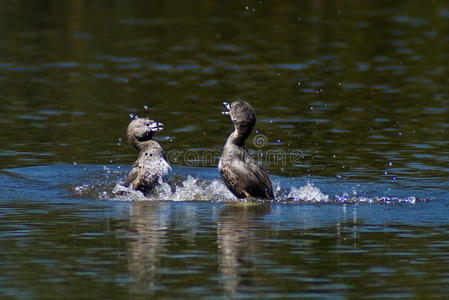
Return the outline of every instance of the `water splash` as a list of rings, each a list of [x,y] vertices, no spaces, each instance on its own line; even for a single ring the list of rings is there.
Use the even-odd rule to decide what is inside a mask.
[[[215,170],[204,168],[178,168],[178,173],[170,184],[161,182],[148,196],[124,186],[122,181],[126,176],[126,170],[118,168],[104,168],[91,173],[86,169],[82,183],[70,185],[72,193],[77,197],[103,200],[126,201],[206,201],[217,202],[258,201],[254,199],[246,200],[238,199],[233,195],[216,175]],[[319,179],[313,179],[313,182],[305,182],[301,179],[287,178],[273,176],[273,188],[275,199],[269,202],[276,203],[303,204],[380,204],[384,205],[407,204],[413,204],[430,200],[418,198],[417,194],[411,194],[402,190],[391,190],[391,186],[382,187],[372,183],[359,183],[341,181],[335,182],[329,182]]]
[[[209,180],[204,180],[188,175],[187,179],[180,182],[180,184],[176,184],[161,183],[147,196],[140,192],[124,186],[120,183],[116,184],[112,192],[113,193],[112,200],[131,201],[147,200],[154,201],[161,201],[165,200],[178,201],[236,201],[237,199],[226,187],[219,179]]]
[[[414,196],[407,196],[402,198],[393,196],[386,196],[378,197],[380,196],[369,197],[349,195],[345,193],[341,195],[335,195],[333,202],[335,203],[350,204],[402,204],[400,203],[407,204],[416,204],[418,198]]]
[[[249,200],[236,198],[219,179],[207,180],[200,179],[189,175],[185,180],[179,182],[179,184],[171,185],[167,183],[162,183],[154,189],[150,195],[146,196],[139,191],[135,191],[120,184],[117,184],[112,192],[113,194],[109,199],[123,201],[205,201],[222,202],[235,202],[239,201],[244,202]],[[325,194],[314,184],[309,182],[303,186],[299,186],[282,187],[280,182],[274,182],[275,200],[271,200],[272,203],[309,204],[383,204],[387,205],[402,204],[415,204],[419,201],[417,197],[413,196],[398,197],[394,196],[359,196],[355,190],[349,193],[336,194],[332,196]],[[257,201],[255,198],[248,201]]]
[[[316,202],[328,202],[329,200],[329,196],[322,193],[320,189],[316,187],[311,183],[308,182],[305,186],[299,187],[301,188],[292,187],[290,192],[287,197],[287,198],[292,200],[293,201]]]

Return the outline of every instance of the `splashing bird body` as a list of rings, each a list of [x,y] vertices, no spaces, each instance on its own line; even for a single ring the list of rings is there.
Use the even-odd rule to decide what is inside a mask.
[[[163,150],[159,143],[153,140],[152,139],[154,133],[163,129],[163,124],[147,118],[140,118],[136,117],[128,126],[127,133],[128,141],[139,151],[138,158],[133,165],[132,169],[127,178],[124,184],[127,187],[131,187],[142,192],[146,195],[153,189],[156,184],[167,181],[171,178],[172,171],[171,167],[165,158]]]
[[[234,130],[228,138],[224,146],[222,155],[219,162],[218,167],[221,178],[230,191],[238,198],[243,198],[254,197],[264,199],[274,199],[271,181],[266,171],[258,165],[254,158],[250,156],[244,146],[245,141],[249,136],[256,121],[255,112],[251,105],[243,101],[236,101],[231,103],[223,103],[227,109],[223,114],[229,115],[234,126]]]

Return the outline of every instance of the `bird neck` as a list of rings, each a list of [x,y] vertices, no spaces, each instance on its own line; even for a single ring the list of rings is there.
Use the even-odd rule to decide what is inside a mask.
[[[130,136],[128,136],[128,140],[131,145],[138,150],[141,150],[143,144],[152,141],[152,137],[153,135],[148,134],[146,135],[141,137],[132,135]]]
[[[228,138],[226,143],[229,144],[235,145],[241,147],[243,147],[246,140],[249,136],[251,132],[252,128],[251,127],[239,126],[235,126],[234,130]]]
[[[159,143],[155,142],[157,141],[150,140],[146,140],[148,141],[138,142],[137,143],[135,146],[139,151],[145,151],[145,150],[157,147],[160,147]]]

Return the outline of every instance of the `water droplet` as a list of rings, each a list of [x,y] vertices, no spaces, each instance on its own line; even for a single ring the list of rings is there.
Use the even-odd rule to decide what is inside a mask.
[[[249,7],[247,6],[244,7],[246,8],[244,9],[249,10]]]
[[[280,143],[282,141],[279,139],[277,139],[277,143]]]
[[[144,109],[147,110],[148,110],[148,106],[146,105],[144,105]]]
[[[398,136],[402,136],[402,132],[398,132],[398,134],[397,132]]]
[[[73,162],[73,166],[74,164],[76,167],[77,163],[78,162]]]
[[[301,81],[298,81],[297,85],[298,84],[299,87],[301,85]]]
[[[388,162],[388,166],[392,167],[390,166],[392,166],[392,162]]]
[[[397,178],[398,177],[394,176],[393,175],[392,180],[396,180]]]

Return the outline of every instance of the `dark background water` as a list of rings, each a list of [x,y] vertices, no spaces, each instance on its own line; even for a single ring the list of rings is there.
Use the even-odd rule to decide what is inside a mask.
[[[447,64],[449,53],[449,9],[443,2],[393,1],[360,2],[356,1],[261,1],[228,1],[224,3],[197,1],[187,4],[181,1],[133,1],[124,3],[119,1],[37,1],[16,1],[4,5],[0,12],[2,23],[0,48],[1,122],[1,167],[57,163],[130,163],[136,154],[125,140],[124,132],[131,113],[150,116],[165,123],[166,129],[160,137],[167,151],[220,151],[231,125],[220,113],[223,100],[246,99],[256,107],[258,119],[257,130],[266,136],[268,144],[261,150],[286,152],[301,151],[302,159],[281,166],[267,160],[266,168],[275,174],[288,176],[345,174],[377,180],[383,177],[385,169],[397,176],[424,177],[447,176],[448,81]],[[199,166],[215,166],[215,162],[190,162]],[[175,164],[189,164],[189,158],[181,156]]]
[[[0,7],[0,166],[1,172],[0,253],[0,294],[5,297],[38,299],[67,297],[80,298],[166,297],[257,298],[432,298],[448,294],[448,165],[449,95],[448,84],[449,38],[449,4],[441,1],[232,1],[7,1]],[[223,101],[248,100],[256,108],[258,123],[246,146],[281,183],[312,180],[327,194],[366,193],[368,197],[381,197],[387,194],[418,197],[417,204],[373,205],[303,204],[232,205],[210,202],[114,202],[100,193],[125,177],[127,168],[113,176],[106,170],[131,164],[137,155],[124,137],[130,114],[148,115],[166,125],[158,137],[171,163],[187,176],[191,167],[215,167],[224,141],[232,129],[229,120],[221,115]],[[82,186],[97,186],[92,193],[75,193]],[[217,175],[209,169],[202,169],[210,178]]]

